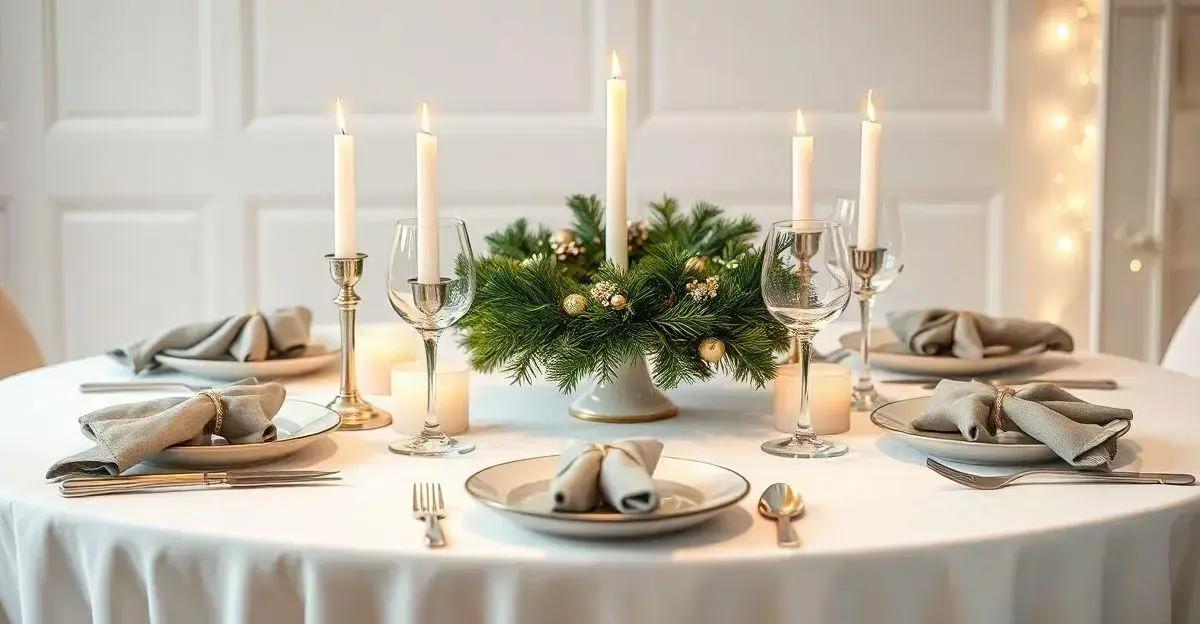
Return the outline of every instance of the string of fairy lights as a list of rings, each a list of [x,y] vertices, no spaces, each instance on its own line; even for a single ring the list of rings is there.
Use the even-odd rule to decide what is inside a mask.
[[[1045,113],[1049,183],[1047,221],[1039,230],[1046,233],[1045,245],[1065,263],[1066,281],[1076,293],[1086,288],[1083,267],[1087,266],[1089,251],[1087,243],[1094,225],[1094,196],[1098,137],[1097,114],[1098,91],[1102,74],[1100,0],[1051,0],[1044,5],[1040,20],[1042,31],[1042,50],[1048,57],[1046,83],[1047,102]],[[1042,316],[1060,317],[1071,301],[1056,301]],[[1139,264],[1130,268],[1135,271],[1141,268]]]

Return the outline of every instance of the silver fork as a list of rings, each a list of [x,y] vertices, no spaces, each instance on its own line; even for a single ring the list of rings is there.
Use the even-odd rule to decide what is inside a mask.
[[[413,509],[414,517],[425,522],[425,544],[431,548],[439,548],[447,545],[439,520],[445,516],[445,508],[440,483],[414,483],[413,490]]]
[[[1192,485],[1196,478],[1190,474],[1168,473],[1111,472],[1096,470],[1030,469],[1006,475],[988,476],[971,474],[947,466],[929,457],[926,465],[935,472],[959,484],[976,489],[991,490],[1002,488],[1021,478],[1036,474],[1070,477],[1085,482],[1101,482],[1178,485]]]

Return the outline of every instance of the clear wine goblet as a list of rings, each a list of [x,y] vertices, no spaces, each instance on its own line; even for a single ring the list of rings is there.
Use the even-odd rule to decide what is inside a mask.
[[[388,448],[395,453],[418,456],[447,456],[467,453],[475,449],[475,444],[451,437],[442,432],[437,410],[436,377],[438,339],[443,331],[456,323],[467,313],[474,299],[476,287],[476,268],[465,223],[460,219],[441,218],[433,225],[419,227],[415,219],[401,219],[396,226],[387,278],[388,297],[392,307],[399,316],[418,331],[424,344],[427,376],[426,406],[423,429],[415,435],[405,436],[391,443]],[[433,276],[420,279],[420,275]]]
[[[902,271],[905,236],[897,201],[880,201],[875,232],[876,241],[868,248],[860,243],[860,235],[858,202],[845,198],[835,201],[835,216],[850,232],[850,253],[852,269],[859,279],[856,291],[860,305],[861,332],[860,349],[861,364],[858,378],[852,390],[851,403],[853,409],[870,411],[889,401],[879,394],[872,381],[870,364],[871,316],[875,300],[875,295],[887,289]]]
[[[820,330],[842,315],[849,302],[852,288],[848,253],[840,223],[830,220],[791,220],[774,223],[771,227],[764,250],[761,286],[764,303],[773,316],[792,332],[799,344],[802,384],[796,431],[791,437],[763,442],[761,450],[773,455],[797,458],[819,458],[840,456],[848,452],[845,445],[825,440],[816,435],[811,428],[809,390],[809,370],[813,339]]]

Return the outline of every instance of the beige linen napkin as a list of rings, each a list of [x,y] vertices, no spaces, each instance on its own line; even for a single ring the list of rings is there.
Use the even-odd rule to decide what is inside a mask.
[[[135,374],[158,365],[154,359],[159,353],[177,357],[197,359],[232,359],[240,361],[262,361],[270,358],[287,357],[302,354],[309,341],[309,333],[312,315],[307,307],[298,306],[276,310],[268,314],[256,311],[215,320],[173,327],[156,335],[113,350],[109,354],[132,368]]]
[[[946,309],[920,309],[916,310],[889,312],[887,316],[889,325],[901,343],[912,352],[925,355],[952,355],[956,357],[978,359],[988,355],[1041,352],[1046,350],[1073,351],[1073,339],[1065,329],[1053,323],[993,317],[972,312]]]
[[[942,379],[921,416],[912,422],[913,427],[920,430],[947,432],[959,431],[966,440],[978,442],[1029,442],[1024,436],[1040,441],[1073,466],[1080,468],[1106,467],[1117,456],[1116,440],[1128,430],[1133,414],[1129,409],[1102,406],[1086,402],[1050,383],[1031,384],[1016,390],[996,387],[976,381],[964,382]]]
[[[214,397],[204,393],[188,397],[170,397],[103,408],[80,417],[79,421],[84,435],[96,442],[96,447],[55,462],[46,473],[46,479],[57,479],[76,474],[117,475],[148,457],[168,447],[191,442],[204,443],[208,441],[208,434],[220,435],[231,444],[243,444],[275,440],[276,430],[272,420],[282,405],[287,394],[283,385],[273,382],[260,384],[257,379],[249,378],[213,391]],[[222,414],[219,430],[215,430],[217,411],[216,399],[220,401]]]
[[[555,511],[583,512],[595,510],[603,501],[621,513],[645,513],[657,509],[659,501],[651,476],[656,468],[663,446],[660,441],[649,438],[629,438],[603,444],[574,440],[567,441],[560,456],[556,475],[550,485]]]

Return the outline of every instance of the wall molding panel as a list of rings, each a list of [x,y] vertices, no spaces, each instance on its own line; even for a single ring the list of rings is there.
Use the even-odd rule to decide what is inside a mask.
[[[604,92],[609,50],[618,50],[630,89],[630,213],[635,218],[666,191],[686,202],[709,199],[766,223],[788,216],[792,109],[805,106],[817,143],[815,202],[822,208],[857,192],[860,104],[866,88],[877,88],[884,129],[884,195],[899,199],[910,223],[909,264],[885,308],[931,303],[918,283],[952,282],[938,303],[1016,314],[1028,313],[1026,299],[1007,285],[1022,279],[1020,233],[1030,206],[1019,190],[1040,172],[1012,166],[1014,149],[1030,121],[1013,106],[1027,96],[1019,45],[1034,26],[1030,7],[1005,0],[919,1],[900,7],[889,0],[866,0],[854,10],[826,0],[773,0],[735,9],[720,0],[536,0],[528,4],[482,3],[469,13],[436,3],[315,0],[303,3],[225,0],[43,0],[0,7],[0,40],[21,43],[0,46],[0,125],[0,162],[20,165],[0,172],[0,196],[14,199],[0,211],[0,238],[7,229],[8,284],[52,360],[91,354],[165,324],[263,306],[305,302],[322,322],[333,322],[332,289],[322,257],[331,244],[333,96],[343,96],[357,144],[360,240],[371,258],[361,288],[367,321],[395,320],[382,295],[393,221],[413,212],[415,114],[420,100],[431,101],[439,140],[441,210],[467,219],[477,253],[485,252],[484,236],[520,215],[556,228],[567,225],[566,194],[604,192]],[[883,16],[868,23],[883,50],[860,50],[862,15]],[[793,19],[799,13],[828,15],[822,33]],[[55,264],[54,275],[32,281],[24,271]],[[949,48],[931,47],[932,32]]]

